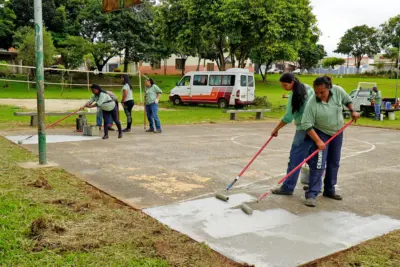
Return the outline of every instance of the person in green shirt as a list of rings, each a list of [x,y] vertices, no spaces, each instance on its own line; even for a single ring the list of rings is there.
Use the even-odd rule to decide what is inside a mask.
[[[283,89],[291,92],[288,98],[288,104],[286,108],[286,111],[280,122],[271,133],[271,136],[277,137],[280,129],[293,121],[296,126],[296,130],[291,147],[287,173],[291,171],[301,163],[309,154],[312,144],[311,140],[306,139],[307,133],[302,129],[301,124],[304,110],[307,103],[308,99],[314,95],[314,90],[309,85],[303,84],[291,73],[285,73],[280,78],[280,82]],[[273,189],[271,193],[282,195],[292,195],[297,183],[300,170],[295,172],[284,181],[281,187]]]
[[[147,117],[149,122],[150,129],[146,130],[146,132],[161,133],[162,133],[160,120],[158,114],[158,106],[160,95],[162,94],[162,90],[157,86],[151,78],[150,78],[146,80],[145,84],[147,88],[145,94],[145,100]],[[154,129],[154,125],[155,123],[155,127]]]
[[[319,149],[319,153],[308,161],[310,167],[309,182],[309,187],[305,194],[306,200],[306,205],[313,208],[317,204],[315,200],[322,187],[322,175],[325,171],[323,196],[337,200],[341,200],[343,198],[335,192],[335,188],[340,162],[341,152],[343,137],[343,133],[340,134],[327,145],[324,144],[327,141],[344,126],[343,112],[343,105],[349,109],[354,120],[358,119],[360,115],[353,110],[351,97],[340,86],[333,86],[327,78],[323,76],[316,79],[313,83],[315,95],[309,99],[302,118],[302,127],[313,141],[312,151]]]
[[[376,120],[380,120],[380,115],[382,100],[382,96],[381,91],[379,91],[377,87],[374,86],[372,89],[374,93],[372,97],[374,101],[375,121]]]
[[[87,108],[99,107],[102,112],[104,123],[104,134],[103,139],[108,139],[108,126],[113,120],[117,126],[119,133],[118,138],[122,138],[122,130],[120,122],[119,122],[117,113],[118,111],[118,105],[114,99],[104,90],[100,86],[96,84],[92,84],[91,88],[93,94],[89,101],[80,109]]]

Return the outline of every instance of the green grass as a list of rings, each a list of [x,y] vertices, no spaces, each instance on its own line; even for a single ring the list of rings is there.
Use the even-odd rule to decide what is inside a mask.
[[[168,76],[156,75],[152,77],[159,86],[163,89],[164,93],[161,98],[161,107],[174,109],[174,111],[160,111],[160,117],[163,124],[186,124],[218,122],[229,122],[229,115],[224,113],[214,105],[184,106],[177,107],[172,105],[168,99],[169,92],[173,89],[180,76],[176,75]],[[279,75],[269,75],[267,78],[267,83],[263,83],[260,76],[256,74],[256,96],[266,96],[272,107],[272,112],[264,114],[266,117],[277,119],[281,117],[284,111],[282,107],[287,104],[287,99],[281,97],[285,92],[281,87],[279,81]],[[357,87],[358,82],[376,82],[384,97],[395,97],[395,79],[375,78],[369,78],[353,76],[349,76],[343,78],[333,77],[333,83],[341,86],[348,92]],[[85,88],[74,88],[71,90],[65,90],[62,96],[60,87],[54,86],[48,86],[45,93],[46,99],[88,99],[92,94]],[[0,88],[0,98],[36,98],[36,92],[32,89],[28,91],[26,85],[18,83],[9,83],[9,88]],[[18,126],[25,125],[29,122],[29,118],[13,117],[12,112],[17,108],[10,108],[0,107],[0,115],[7,115],[0,118],[0,128],[9,128],[10,125]],[[375,121],[369,118],[361,118],[358,123],[360,125],[400,129],[400,117],[393,121],[384,120],[383,122]],[[133,117],[134,125],[143,125],[143,112],[134,112]],[[299,76],[301,82],[311,85],[316,76],[310,75]],[[239,114],[239,120],[254,120],[254,114]],[[120,85],[118,85],[118,78],[111,81],[116,87],[110,88],[120,96]],[[73,117],[60,124],[71,126],[75,124],[75,118]],[[139,91],[136,87],[134,90],[134,99],[139,103]],[[61,117],[47,117],[47,123],[54,122]],[[110,79],[105,81],[99,80],[92,82],[106,83],[110,84]],[[90,123],[94,123],[96,119],[92,116],[88,116]],[[132,84],[138,84],[137,78],[132,80]],[[121,112],[121,120],[124,121],[124,114]]]
[[[144,214],[121,204],[112,198],[89,186],[81,180],[60,169],[51,168],[41,169],[24,169],[18,166],[18,162],[37,160],[32,154],[0,137],[0,160],[0,266],[152,266],[156,267],[171,266],[239,266],[209,249],[205,244],[200,244],[170,229]]]

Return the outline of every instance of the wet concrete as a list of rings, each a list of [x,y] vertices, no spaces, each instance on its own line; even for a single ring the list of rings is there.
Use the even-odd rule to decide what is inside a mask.
[[[387,216],[377,215],[364,217],[348,212],[320,211],[316,212],[312,211],[298,215],[293,214],[283,209],[272,209],[261,211],[255,210],[251,216],[245,214],[239,209],[235,207],[244,201],[253,201],[257,199],[245,194],[234,194],[227,203],[212,197],[171,205],[147,209],[143,211],[172,228],[188,235],[200,242],[205,242],[213,249],[239,262],[246,262],[260,266],[295,266],[352,246],[369,239],[386,233],[392,230],[400,228],[400,220],[396,220]]]
[[[132,134],[126,134],[118,140],[115,132],[111,132],[109,140],[74,141],[48,144],[48,158],[74,174],[134,207],[146,209],[149,214],[198,240],[204,240],[228,257],[253,263],[262,262],[278,266],[311,260],[388,231],[400,227],[395,220],[400,220],[400,188],[398,184],[400,164],[398,154],[400,150],[399,131],[357,127],[350,127],[345,133],[337,190],[344,198],[341,202],[319,196],[316,209],[309,208],[304,205],[304,192],[300,183],[291,197],[270,195],[259,203],[249,204],[255,211],[250,217],[238,209],[226,210],[223,202],[212,197],[217,192],[223,191],[267,139],[276,123],[236,123],[207,125],[165,126],[161,135],[144,133],[143,128],[135,127]],[[235,206],[250,198],[257,198],[264,192],[275,186],[277,181],[284,176],[287,166],[288,155],[295,127],[289,126],[281,130],[278,138],[273,140],[229,193],[240,196],[231,197],[229,204]],[[185,204],[200,199],[198,212],[204,211],[203,217],[187,215],[173,205],[180,203]],[[64,130],[50,130],[51,135],[82,135]],[[191,227],[180,228],[182,217],[189,220],[193,216]],[[351,230],[354,221],[365,227],[362,231]],[[23,145],[27,148],[37,153],[37,145]],[[169,217],[163,216],[165,211],[177,210]],[[321,227],[314,231],[311,222],[315,221]],[[211,204],[203,204],[200,200],[210,198]],[[374,226],[377,222],[383,225],[378,232]],[[311,235],[316,244],[304,239]],[[239,227],[234,220],[244,223]],[[17,135],[14,133],[3,133],[3,135]],[[312,252],[305,254],[308,246]],[[240,259],[236,256],[244,254]]]

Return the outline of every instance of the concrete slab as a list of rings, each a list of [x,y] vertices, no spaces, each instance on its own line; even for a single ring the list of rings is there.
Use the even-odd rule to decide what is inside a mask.
[[[57,143],[69,142],[88,141],[102,139],[99,137],[94,137],[84,136],[83,137],[81,133],[78,135],[46,135],[46,144]],[[18,144],[18,141],[22,141],[22,144],[27,145],[38,144],[38,136],[34,136],[28,140],[24,140],[30,136],[31,135],[15,135],[11,136],[6,136],[4,137],[17,144]]]
[[[48,144],[48,158],[102,190],[137,208],[145,209],[149,214],[198,240],[206,240],[215,249],[234,259],[255,263],[273,264],[281,266],[310,260],[400,227],[397,223],[400,218],[399,198],[400,192],[398,182],[400,162],[397,155],[400,150],[399,131],[357,127],[349,127],[345,133],[337,190],[344,198],[343,202],[319,197],[316,208],[310,209],[304,205],[304,192],[300,183],[292,196],[269,196],[259,203],[249,204],[254,210],[253,216],[248,216],[238,209],[229,209],[238,196],[231,197],[229,204],[214,213],[213,206],[222,204],[214,198],[212,204],[202,204],[201,199],[213,197],[216,192],[223,191],[267,139],[276,123],[257,122],[224,124],[176,126],[163,126],[163,134],[158,135],[146,133],[139,127],[133,129],[133,133],[124,135],[123,139],[117,139],[116,133],[110,133],[110,140],[74,141]],[[241,196],[240,201],[257,198],[263,193],[276,185],[277,181],[285,174],[294,127],[288,126],[281,130],[278,138],[274,139],[255,161],[229,194]],[[200,200],[197,216],[185,215],[182,209],[175,209],[173,205],[192,203],[193,200]],[[60,129],[47,131],[52,134],[83,136]],[[189,220],[193,216],[191,227],[179,228],[180,220]],[[37,145],[23,145],[29,149],[37,154]],[[176,210],[169,218],[162,215],[167,211]],[[352,227],[359,224],[367,230],[357,230]],[[237,220],[246,226],[238,227],[233,220]],[[316,253],[304,253],[307,246]],[[305,236],[311,236],[315,243],[305,240]],[[382,225],[378,232],[375,227],[378,221]],[[237,259],[239,254],[246,255]]]
[[[223,202],[214,198],[209,198],[147,209],[144,212],[172,228],[188,235],[200,242],[205,242],[213,249],[239,262],[253,264],[257,266],[295,266],[352,246],[369,239],[400,227],[400,220],[396,220],[386,216],[376,215],[364,217],[348,212],[310,212],[299,215],[292,214],[284,209],[273,209],[261,211],[256,211],[250,216],[245,214],[239,209],[232,209],[244,201],[252,201],[256,199],[247,194],[234,194],[228,202]]]
[[[17,164],[23,168],[28,169],[34,169],[47,168],[60,166],[56,163],[52,162],[47,162],[47,164],[42,165],[37,162],[23,162],[21,163]]]

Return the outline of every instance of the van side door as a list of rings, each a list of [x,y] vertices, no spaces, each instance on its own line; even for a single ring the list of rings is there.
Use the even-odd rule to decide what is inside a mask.
[[[193,76],[193,81],[191,87],[191,101],[194,102],[207,102],[210,100],[211,94],[211,87],[208,86],[208,75],[206,74],[199,74]]]

